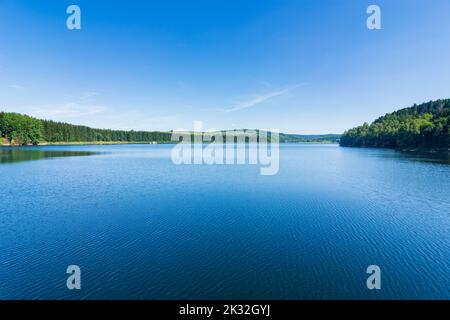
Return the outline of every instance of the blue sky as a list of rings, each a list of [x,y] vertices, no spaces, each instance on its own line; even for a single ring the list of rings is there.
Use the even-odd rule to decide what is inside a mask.
[[[38,117],[104,128],[145,130],[192,129],[194,120],[203,120],[205,129],[246,128],[278,129],[291,133],[338,133],[398,108],[434,99],[450,97],[450,2],[446,0],[333,1],[307,0],[148,1],[22,0],[12,1],[0,0],[0,109],[24,113]],[[66,27],[66,7],[75,3],[81,7],[82,30],[69,31]],[[380,5],[382,14],[382,30],[368,30],[366,26],[366,8],[371,4]]]

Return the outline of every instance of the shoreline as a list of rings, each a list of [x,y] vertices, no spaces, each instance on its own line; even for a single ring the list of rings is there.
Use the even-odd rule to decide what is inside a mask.
[[[396,149],[394,150],[402,152],[419,153],[437,154],[442,153],[450,153],[450,148],[446,148],[430,149],[413,148],[411,149]]]
[[[426,148],[398,148],[384,147],[364,146],[348,146],[339,144],[340,147],[346,148],[350,148],[371,149],[381,149],[392,150],[400,152],[422,153],[436,154],[439,153],[450,153],[450,148],[432,148],[428,149]]]
[[[95,141],[91,142],[43,142],[36,145],[23,145],[4,143],[0,143],[0,147],[31,147],[36,146],[34,147],[45,146],[70,146],[93,145],[128,145],[137,144],[162,145],[177,144],[177,142],[158,142],[154,141],[150,142],[128,141]],[[280,144],[328,144],[326,145],[333,144],[339,144],[331,141],[306,141],[304,142],[280,142]]]
[[[4,143],[0,143],[0,147],[29,147],[36,146],[34,147],[45,146],[66,146],[87,145],[114,145],[137,144],[171,144],[168,142],[141,142],[135,141],[137,142],[131,141],[133,142],[115,141],[97,141],[89,142],[85,141],[82,141],[78,142],[43,142],[36,145],[23,145]]]

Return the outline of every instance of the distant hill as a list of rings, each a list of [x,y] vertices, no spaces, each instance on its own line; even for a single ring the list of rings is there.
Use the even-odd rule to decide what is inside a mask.
[[[313,135],[309,135],[289,134],[285,134],[281,133],[280,136],[280,142],[289,143],[339,143],[341,135],[339,134],[335,134]]]
[[[279,133],[279,142],[282,143],[333,143],[338,144],[341,136],[340,134],[325,134],[309,135],[293,134]],[[270,142],[270,131],[265,131],[268,135],[268,139]],[[243,132],[248,129],[237,129],[238,132]],[[222,133],[230,132],[234,130],[223,130]],[[254,130],[258,132],[261,130]]]
[[[29,116],[16,113],[12,113],[0,112],[0,144],[19,145],[39,144],[43,143],[64,144],[89,143],[174,143],[171,139],[172,132],[147,131],[96,129],[84,126],[46,120],[35,119]],[[340,135],[304,135],[286,134],[280,133],[280,143],[300,143],[304,142],[325,143],[337,143]],[[228,131],[222,131],[223,134]]]
[[[446,149],[450,148],[450,99],[443,99],[429,102],[396,111],[385,115],[377,119],[371,124],[364,123],[363,125],[346,131],[342,136],[340,140],[340,146],[361,147],[376,147],[389,148],[412,149]]]

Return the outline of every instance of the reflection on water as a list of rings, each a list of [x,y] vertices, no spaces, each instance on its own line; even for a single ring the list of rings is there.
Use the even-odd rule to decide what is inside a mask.
[[[422,152],[424,153],[418,152],[409,152],[403,151],[405,152],[401,152],[401,154],[410,160],[426,162],[434,162],[439,163],[450,164],[450,153],[448,152],[437,152],[433,153],[427,152],[429,153]]]
[[[80,151],[53,151],[33,149],[17,148],[10,148],[6,149],[0,149],[0,164],[26,161],[37,160],[48,158],[59,157],[84,156],[92,155],[96,152]]]
[[[444,164],[450,164],[450,151],[443,150],[427,151],[407,151],[383,148],[359,148],[345,147],[341,147],[338,149],[352,151],[358,153],[364,154],[365,156],[378,158],[389,159],[393,159],[402,161],[419,162],[429,163]]]
[[[392,153],[386,152],[381,153],[380,156],[384,158],[395,158],[401,160],[415,161],[422,162],[437,163],[446,164],[450,164],[450,153],[445,151],[433,152],[406,151],[395,151],[394,149]]]

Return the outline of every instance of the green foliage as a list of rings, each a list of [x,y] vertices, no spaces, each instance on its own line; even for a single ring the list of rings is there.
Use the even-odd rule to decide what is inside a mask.
[[[171,141],[171,132],[165,132],[126,131],[118,130],[96,129],[87,127],[45,120],[39,120],[28,116],[15,113],[6,113],[2,112],[0,115],[0,133],[1,137],[7,139],[11,144],[22,145],[27,145],[31,144],[36,145],[43,141],[48,142],[108,142],[112,141],[119,142],[155,142],[159,143]]]
[[[450,99],[434,101],[399,110],[381,117],[376,120],[369,126],[366,122],[361,126],[347,130],[340,139],[341,146],[364,147],[376,147],[410,149],[419,149],[450,148]]]
[[[48,142],[108,142],[112,141],[117,142],[155,142],[159,143],[171,141],[171,132],[158,132],[136,131],[132,130],[130,131],[101,129],[94,129],[89,127],[45,120],[42,120],[43,128],[43,139]]]
[[[0,113],[0,127],[1,137],[7,139],[13,144],[26,145],[30,144],[37,145],[41,139],[42,127],[41,121],[28,116],[15,113]]]
[[[3,137],[7,139],[13,144],[19,144],[23,145],[32,144],[38,144],[39,142],[62,143],[91,142],[95,143],[108,142],[139,142],[172,143],[171,138],[172,132],[160,132],[112,130],[106,129],[96,129],[85,126],[74,125],[66,123],[44,120],[35,119],[28,116],[15,113],[0,113],[0,131]],[[337,142],[340,136],[338,135],[297,135],[280,133],[279,142],[289,142],[293,143],[306,142],[324,143]],[[269,132],[266,140],[271,141],[271,136]],[[192,137],[193,133],[186,133]],[[222,131],[224,135],[228,131]]]
[[[337,134],[312,135],[287,134],[281,133],[280,134],[280,142],[283,143],[339,143],[339,142],[341,135]]]

